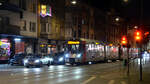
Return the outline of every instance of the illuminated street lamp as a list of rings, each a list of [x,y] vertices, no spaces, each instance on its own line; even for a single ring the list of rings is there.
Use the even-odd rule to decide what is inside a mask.
[[[128,3],[128,0],[122,0],[126,3]]]
[[[137,27],[139,26],[134,26],[135,29],[139,28]]]
[[[74,5],[78,4],[77,3],[77,2],[78,1],[74,0],[70,2]]]
[[[120,20],[117,16],[117,18],[115,18],[115,21],[118,22]]]
[[[3,3],[0,3],[0,7],[2,4]]]

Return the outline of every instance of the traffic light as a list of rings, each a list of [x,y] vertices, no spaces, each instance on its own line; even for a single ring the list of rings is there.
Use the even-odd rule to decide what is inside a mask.
[[[127,40],[126,36],[123,36],[121,42],[122,45],[126,45],[127,44]]]
[[[140,41],[142,39],[141,32],[140,31],[136,31],[135,34],[135,39],[136,41]]]

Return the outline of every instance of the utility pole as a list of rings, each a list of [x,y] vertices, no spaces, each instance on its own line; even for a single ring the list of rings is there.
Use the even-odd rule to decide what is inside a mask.
[[[128,42],[127,47],[127,68],[128,66],[127,71],[127,76],[129,76],[129,75],[130,71],[129,73],[130,64],[129,51],[129,47],[130,49],[129,44]]]
[[[142,81],[142,42],[143,38],[142,40],[142,34],[141,30],[139,31],[140,30],[136,30],[135,35],[135,39],[140,49],[138,54],[140,58],[140,68],[139,66],[140,70],[140,74],[139,72],[140,76],[140,81]]]
[[[140,81],[144,80],[142,78],[143,75],[142,70],[142,39],[140,43],[139,41],[140,51]],[[141,5],[140,3],[141,8],[140,6],[141,9],[140,10],[141,13],[140,14],[140,30],[143,24],[143,0],[140,0]]]

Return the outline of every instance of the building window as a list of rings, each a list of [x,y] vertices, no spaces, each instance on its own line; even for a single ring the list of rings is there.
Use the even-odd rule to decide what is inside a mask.
[[[2,17],[0,17],[0,25],[2,22]]]
[[[19,0],[19,7],[25,10],[26,10],[26,0]]]
[[[36,5],[37,4],[33,3],[33,13],[36,13]]]
[[[85,22],[83,18],[82,20],[82,24],[85,24]]]
[[[52,24],[48,23],[48,27],[46,28],[48,28],[48,32],[51,32],[51,25]]]
[[[36,13],[36,1],[34,0],[30,0],[29,4],[28,9],[30,12]]]
[[[30,32],[36,32],[36,23],[32,22],[30,22]]]
[[[75,15],[73,18],[73,24],[76,25],[77,25],[77,17]]]
[[[23,30],[26,31],[26,21],[23,21],[24,25],[23,26]]]
[[[2,27],[2,17],[0,17],[0,28]],[[2,29],[0,29],[0,30],[1,30]]]
[[[86,33],[84,33],[84,38],[86,38]]]
[[[46,23],[41,23],[41,32],[46,32]]]

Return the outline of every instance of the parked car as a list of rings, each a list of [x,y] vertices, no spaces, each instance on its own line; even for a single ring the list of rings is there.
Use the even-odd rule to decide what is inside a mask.
[[[65,64],[64,52],[58,52],[60,53],[55,53],[55,54],[54,58],[53,56],[54,64]]]
[[[26,55],[24,54],[16,54],[9,60],[9,64],[12,65],[23,65],[23,59],[24,59]]]
[[[41,57],[36,55],[29,55],[30,56],[26,56],[24,59],[24,66],[28,68],[31,67],[42,67],[43,63],[42,65]]]
[[[53,64],[53,60],[54,62],[53,57],[52,55],[45,55],[47,56],[42,56],[41,60],[42,62],[42,64],[46,65],[50,66],[49,65]]]

